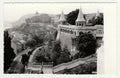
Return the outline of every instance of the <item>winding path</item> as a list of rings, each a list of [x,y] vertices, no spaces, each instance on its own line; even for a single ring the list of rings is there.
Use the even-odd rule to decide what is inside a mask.
[[[29,63],[32,63],[33,61],[33,59],[35,55],[38,51],[40,49],[44,47],[45,46],[41,46],[41,47],[36,48],[32,53],[29,59]]]
[[[41,67],[42,69],[44,74],[52,74],[53,73],[52,68],[52,66],[47,65],[43,65],[43,66],[40,64],[36,65],[38,64],[34,64],[34,62],[35,56],[39,54],[39,52],[45,50],[43,49],[45,46],[46,45],[39,47],[35,49],[30,57],[28,65],[27,70],[37,71],[39,73],[41,71]],[[41,49],[41,50],[40,51],[40,49]]]

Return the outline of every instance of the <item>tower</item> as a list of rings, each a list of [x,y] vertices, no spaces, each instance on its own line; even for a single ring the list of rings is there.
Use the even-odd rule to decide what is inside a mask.
[[[85,26],[86,22],[83,15],[82,9],[80,7],[79,11],[78,16],[76,20],[77,21],[75,21],[77,26]]]
[[[60,24],[64,25],[66,22],[65,15],[64,17],[64,13],[63,10],[60,16],[59,23]],[[56,40],[60,40],[60,28],[58,24],[58,30],[57,28],[58,32],[57,35]]]
[[[59,20],[59,24],[63,24],[62,25],[66,23],[66,19],[65,18],[63,10],[62,12]]]

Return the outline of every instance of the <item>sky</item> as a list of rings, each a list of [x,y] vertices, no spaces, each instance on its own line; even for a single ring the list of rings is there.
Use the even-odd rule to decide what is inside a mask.
[[[72,11],[76,9],[79,9],[81,7],[84,14],[89,13],[95,13],[99,10],[101,12],[103,12],[104,8],[105,7],[101,5],[103,4],[91,3],[87,4],[89,3],[5,3],[4,6],[4,12],[3,10],[4,14],[3,12],[4,16],[4,21],[7,21],[12,22],[17,21],[21,17],[28,14],[33,14],[37,12],[41,13],[56,14],[60,14],[63,9],[65,15],[66,14],[67,14]]]

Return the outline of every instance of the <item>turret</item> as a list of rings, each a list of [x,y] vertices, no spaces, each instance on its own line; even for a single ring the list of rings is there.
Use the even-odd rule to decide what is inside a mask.
[[[65,15],[64,17],[64,12],[62,11],[59,21],[59,24],[65,24],[66,22]]]
[[[77,26],[85,26],[86,22],[86,20],[84,18],[83,13],[81,7],[79,10],[78,16],[76,20],[77,21],[75,21]]]
[[[59,24],[63,24],[62,25],[66,24],[66,21],[63,11],[62,12],[59,20]],[[56,40],[60,40],[60,26],[58,24],[58,31],[57,35]]]

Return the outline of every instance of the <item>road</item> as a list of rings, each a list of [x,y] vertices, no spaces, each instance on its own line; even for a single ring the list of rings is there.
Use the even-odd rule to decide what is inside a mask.
[[[36,48],[32,53],[29,59],[30,64],[32,61],[32,60],[37,52],[40,48],[45,47],[43,46]]]

